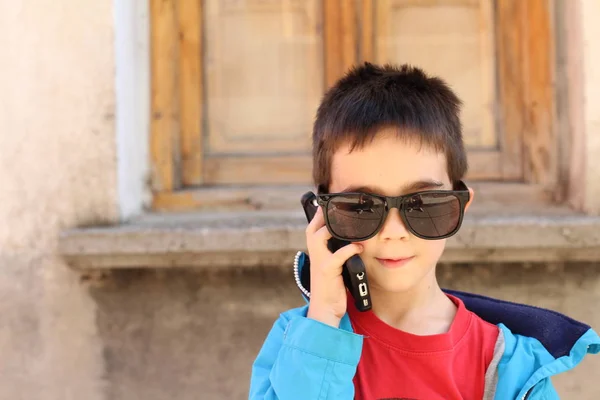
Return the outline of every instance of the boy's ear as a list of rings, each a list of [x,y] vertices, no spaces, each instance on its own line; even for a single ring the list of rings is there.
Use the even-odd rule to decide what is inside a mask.
[[[474,197],[474,192],[473,188],[470,187],[468,188],[470,196],[469,197],[469,201],[466,203],[465,208],[465,212],[467,212],[469,208],[473,201]]]

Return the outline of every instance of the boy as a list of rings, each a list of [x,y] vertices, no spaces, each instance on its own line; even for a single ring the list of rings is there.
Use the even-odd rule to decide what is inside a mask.
[[[468,170],[459,117],[460,100],[442,80],[426,76],[420,69],[409,67],[377,66],[368,64],[354,69],[327,92],[319,108],[313,131],[314,182],[319,189],[319,210],[305,231],[310,262],[310,293],[296,275],[308,305],[283,313],[274,325],[254,363],[250,388],[250,399],[417,399],[421,400],[482,399],[558,399],[549,377],[575,367],[587,353],[600,353],[600,338],[590,327],[553,312],[459,292],[443,291],[436,281],[435,268],[448,238],[457,232],[475,193],[460,181]],[[358,312],[341,276],[344,261],[358,253],[366,267],[372,304],[371,311]],[[333,236],[353,242],[332,253],[327,249],[327,241]]]

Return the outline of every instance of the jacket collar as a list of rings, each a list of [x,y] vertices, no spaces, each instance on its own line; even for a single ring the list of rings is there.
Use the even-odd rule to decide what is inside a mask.
[[[480,295],[445,289],[445,292],[461,299],[467,308],[484,320],[495,325],[503,324],[514,334],[535,338],[541,343],[555,359],[569,354],[575,345],[587,332],[591,330],[590,326],[554,311],[527,305],[500,300]],[[596,345],[600,349],[600,338],[596,335],[597,340]]]

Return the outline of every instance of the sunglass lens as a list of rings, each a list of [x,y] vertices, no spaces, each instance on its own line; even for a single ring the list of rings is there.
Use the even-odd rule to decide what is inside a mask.
[[[374,196],[362,194],[349,194],[345,195],[338,195],[334,197],[328,202],[327,215],[330,228],[334,234],[348,240],[360,240],[369,236],[379,228],[385,211],[385,204],[383,200]]]
[[[427,194],[418,194],[410,198],[404,205],[404,212],[407,222],[412,230],[423,237],[430,238],[435,238],[442,237],[454,232],[458,227],[461,214],[459,199],[453,194],[437,193],[429,193]]]

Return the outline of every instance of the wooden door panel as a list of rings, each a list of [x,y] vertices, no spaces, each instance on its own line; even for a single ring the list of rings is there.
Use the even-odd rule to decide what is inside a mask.
[[[505,78],[504,59],[495,57],[505,53],[503,41],[497,49],[496,20],[493,0],[345,0],[329,0],[235,0],[223,1],[205,0],[203,8],[204,134],[202,184],[310,183],[310,135],[315,112],[326,85],[341,76],[351,59],[413,64],[424,68],[428,73],[441,76],[452,86],[464,103],[462,118],[470,169],[467,178],[480,180],[519,179],[524,174],[519,144],[521,130],[507,135],[503,132],[506,107],[498,102],[506,96],[497,94],[497,80]]]
[[[279,185],[300,184],[310,184],[312,180],[312,157],[308,155],[274,155],[266,157],[247,157],[225,156],[207,158],[205,162],[205,183],[209,185],[215,185],[219,184],[234,185],[273,184]]]
[[[400,0],[375,1],[374,52],[375,61],[379,63],[391,62],[400,64],[407,63],[422,67],[427,73],[440,76],[448,82],[463,102],[462,118],[465,144],[470,149],[495,149],[499,140],[495,122],[495,89],[493,12],[490,0],[450,0],[428,1]]]
[[[267,0],[223,1],[207,0],[204,4],[205,27],[204,31],[205,41],[204,68],[206,75],[206,88],[205,101],[207,112],[207,128],[205,140],[205,153],[207,157],[231,154],[253,156],[280,153],[307,153],[310,149],[311,124],[317,107],[324,90],[324,72],[321,0]]]

